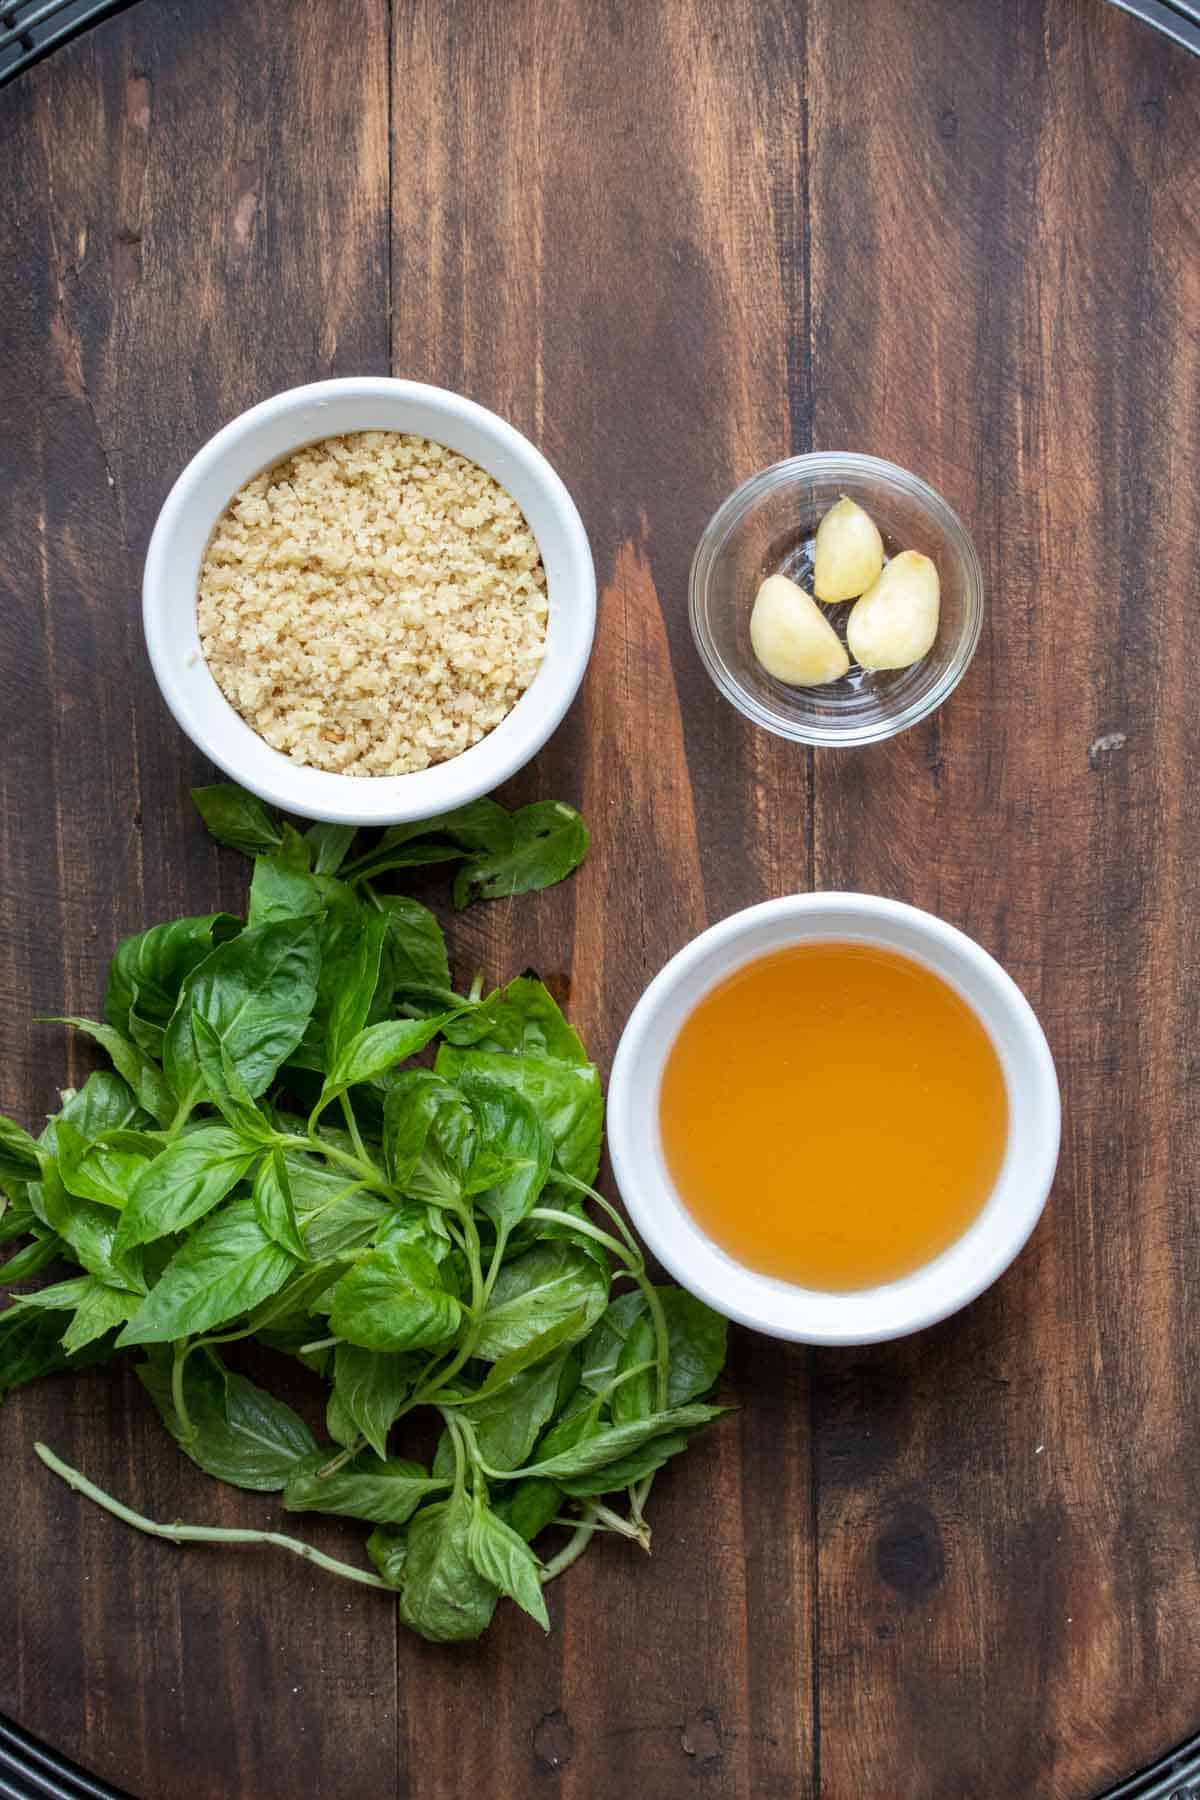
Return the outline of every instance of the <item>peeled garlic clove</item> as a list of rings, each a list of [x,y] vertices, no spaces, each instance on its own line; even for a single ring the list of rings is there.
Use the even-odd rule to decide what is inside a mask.
[[[814,686],[833,681],[846,673],[850,665],[846,650],[810,595],[788,578],[779,574],[764,581],[758,591],[750,619],[751,643],[757,660],[767,673],[790,685]]]
[[[870,515],[850,498],[843,497],[822,518],[815,537],[813,586],[816,597],[826,603],[842,602],[864,594],[879,578],[883,565],[884,550],[880,533]]]
[[[940,587],[936,566],[931,559],[916,551],[904,551],[890,560],[873,586],[857,601],[848,618],[847,639],[851,655],[865,670],[903,669],[921,660],[933,646],[938,630]]]

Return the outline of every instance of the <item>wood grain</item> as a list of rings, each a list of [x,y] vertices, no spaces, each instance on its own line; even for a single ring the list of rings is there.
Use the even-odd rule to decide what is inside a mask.
[[[1196,440],[1196,207],[1197,72],[1125,21],[1082,7],[1000,9],[989,33],[956,8],[930,60],[926,8],[897,4],[852,42],[819,12],[811,40],[815,433],[919,467],[969,520],[984,559],[990,632],[980,660],[936,725],[853,761],[819,758],[815,800],[816,883],[898,893],[959,923],[1000,956],[1040,1010],[1059,1063],[1067,1115],[1060,1177],[1043,1225],[1013,1272],[959,1319],[897,1347],[815,1363],[820,1482],[819,1631],[846,1651],[823,1666],[820,1696],[821,1785],[831,1794],[883,1792],[898,1768],[938,1771],[937,1791],[979,1795],[1002,1791],[1062,1796],[1092,1793],[1195,1727],[1200,1691],[1190,1619],[1197,1604],[1194,1363],[1181,1349],[1189,1261],[1178,1235],[1192,1212],[1200,1111],[1183,1071],[1194,1031],[1197,816],[1183,742],[1200,494],[1175,459]],[[871,1439],[868,1470],[827,1456],[848,1406]],[[843,221],[852,210],[877,279],[847,292]],[[848,95],[878,95],[866,119]]]
[[[221,421],[270,391],[324,374],[387,370],[456,387],[507,415],[551,456],[584,512],[602,589],[598,644],[580,702],[509,798],[560,795],[585,807],[595,852],[577,879],[541,896],[474,909],[451,926],[458,971],[540,969],[605,1065],[649,976],[702,925],[775,892],[838,885],[903,896],[964,926],[1001,957],[1040,1010],[1059,1060],[1067,1106],[1063,1162],[1047,1218],[1013,1271],[963,1315],[907,1343],[835,1356],[734,1334],[730,1386],[739,1410],[654,1491],[654,1558],[605,1544],[552,1589],[550,1638],[506,1609],[480,1646],[439,1651],[399,1634],[386,1605],[256,1555],[173,1554],[78,1506],[31,1459],[39,1435],[152,1514],[265,1523],[271,1500],[217,1488],[180,1463],[129,1377],[108,1370],[15,1395],[0,1413],[8,1518],[0,1708],[145,1800],[354,1795],[775,1800],[1084,1800],[1200,1722],[1197,1379],[1187,1342],[1197,1284],[1197,800],[1191,778],[1191,647],[1200,534],[1200,65],[1098,0],[645,0],[359,0],[352,32],[335,0],[143,1],[0,94],[0,317],[0,471],[0,1109],[33,1123],[91,1063],[32,1016],[95,1007],[114,938],[162,915],[241,903],[242,862],[209,846],[185,797],[203,767],[160,708],[141,649],[136,588],[153,516],[176,470]],[[990,618],[978,659],[952,702],[926,726],[868,753],[810,755],[750,729],[707,683],[687,631],[687,567],[705,520],[736,483],[779,456],[812,447],[872,450],[926,475],[964,515],[984,561]],[[354,1536],[328,1521],[318,1540],[348,1551]]]
[[[140,634],[140,562],[156,511],[179,467],[214,429],[251,401],[311,375],[387,368],[387,8],[363,4],[350,42],[308,5],[163,7],[154,0],[46,61],[0,96],[6,320],[0,362],[5,428],[0,624],[0,1109],[35,1123],[91,1063],[35,1014],[98,1011],[106,963],[117,936],[173,914],[243,904],[244,873],[187,824],[187,790],[206,770],[169,719],[149,679]],[[271,1793],[277,1766],[338,1768],[341,1741],[370,1750],[361,1778],[391,1790],[399,1783],[394,1734],[376,1738],[379,1695],[390,1711],[395,1654],[392,1621],[349,1642],[342,1594],[319,1582],[284,1583],[269,1559],[161,1558],[149,1541],[123,1545],[38,1474],[31,1443],[39,1437],[156,1516],[231,1520],[268,1511],[204,1480],[164,1447],[131,1374],[114,1371],[17,1395],[0,1414],[9,1546],[3,1577],[10,1626],[0,1650],[0,1708],[140,1797]]]

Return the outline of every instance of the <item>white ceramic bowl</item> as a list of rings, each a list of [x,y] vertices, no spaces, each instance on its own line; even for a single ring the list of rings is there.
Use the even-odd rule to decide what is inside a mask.
[[[533,757],[556,728],[577,692],[588,661],[595,627],[596,587],[590,548],[577,510],[563,483],[541,453],[513,427],[484,407],[448,391],[408,380],[358,376],[312,384],[280,393],[235,418],[204,445],[180,475],[162,507],[148,549],[143,582],[144,627],[150,659],[163,696],[178,723],[206,755],[237,782],[285,810],[311,819],[360,824],[385,824],[430,818],[492,791]],[[443,444],[483,466],[517,500],[538,543],[547,575],[549,617],[545,657],[533,682],[498,728],[460,755],[423,771],[394,777],[355,777],[306,768],[273,749],[245,723],[221,693],[200,650],[196,603],[200,565],[212,531],[229,501],[252,476],[314,440],[364,429],[415,433]]]
[[[740,912],[702,933],[673,958],[647,988],[625,1027],[614,1062],[608,1100],[609,1147],[616,1178],[633,1223],[659,1261],[687,1288],[725,1316],[770,1335],[813,1344],[862,1344],[903,1336],[940,1320],[974,1299],[1006,1269],[1027,1240],[1040,1216],[1054,1176],[1060,1140],[1060,1093],[1049,1047],[1031,1006],[1001,966],[968,936],[932,915],[895,901],[860,894],[814,893],[780,898]],[[688,1213],[668,1174],[659,1129],[659,1098],[663,1067],[681,1025],[703,994],[745,963],[792,944],[816,941],[851,941],[889,948],[927,965],[957,991],[981,1020],[998,1054],[1007,1086],[1009,1130],[1005,1157],[992,1193],[970,1228],[938,1257],[906,1277],[866,1290],[831,1292],[804,1288],[742,1266],[711,1240]]]

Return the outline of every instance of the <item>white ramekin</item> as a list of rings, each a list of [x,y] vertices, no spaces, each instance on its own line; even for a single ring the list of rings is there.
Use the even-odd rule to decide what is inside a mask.
[[[207,756],[237,782],[287,811],[312,819],[359,824],[384,824],[430,818],[492,791],[533,757],[556,728],[577,692],[588,661],[595,627],[596,587],[590,548],[577,510],[563,483],[541,453],[513,427],[484,407],[451,392],[404,379],[358,377],[316,383],[279,393],[237,417],[205,444],[179,476],[162,507],[148,548],[143,585],[144,626],[149,656],[161,691],[178,724]],[[272,748],[245,723],[221,693],[201,652],[197,623],[197,587],[202,557],[214,527],[231,498],[256,473],[321,437],[363,430],[415,433],[443,444],[483,466],[517,500],[539,545],[547,575],[549,616],[545,658],[531,686],[499,726],[464,754],[420,772],[394,777],[353,777],[302,767]]]
[[[614,1062],[608,1100],[609,1147],[616,1178],[632,1221],[658,1260],[688,1289],[729,1318],[773,1336],[814,1344],[847,1345],[886,1340],[919,1330],[963,1307],[999,1277],[1022,1248],[1041,1214],[1056,1168],[1060,1135],[1060,1098],[1054,1065],[1041,1025],[1018,987],[994,959],[965,934],[926,912],[883,898],[845,892],[786,896],[739,912],[701,934],[674,957],[646,989],[625,1027]],[[910,1275],[868,1290],[829,1292],[804,1288],[744,1267],[713,1242],[688,1213],[668,1174],[659,1129],[659,1099],[663,1068],[676,1035],[700,997],[739,966],[787,945],[817,941],[851,941],[889,948],[923,963],[947,981],[971,1007],[988,1033],[1002,1064],[1009,1104],[1009,1139],[1000,1173],[985,1207],[966,1232],[939,1256]],[[803,1179],[803,1145],[797,1145],[797,1179]]]

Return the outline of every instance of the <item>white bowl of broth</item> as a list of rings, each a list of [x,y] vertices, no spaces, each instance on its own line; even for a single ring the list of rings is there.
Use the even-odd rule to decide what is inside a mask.
[[[740,912],[703,933],[672,959],[645,991],[622,1034],[609,1086],[608,1131],[614,1172],[633,1222],[659,1261],[688,1289],[726,1316],[770,1335],[818,1345],[884,1341],[921,1329],[966,1305],[1008,1268],[1036,1225],[1053,1181],[1060,1138],[1060,1094],[1049,1046],[1030,1004],[998,962],[961,931],[930,914],[892,900],[858,894],[820,893],[784,897]]]

